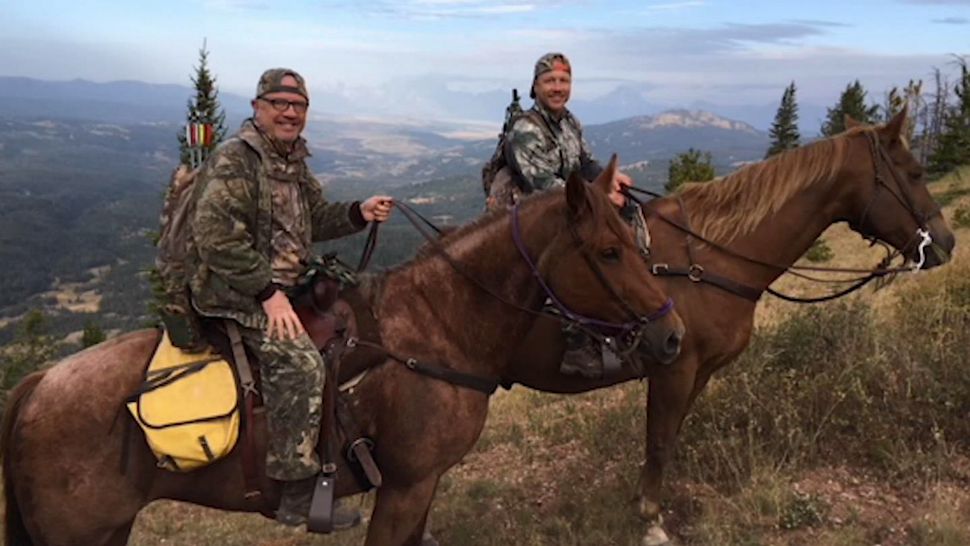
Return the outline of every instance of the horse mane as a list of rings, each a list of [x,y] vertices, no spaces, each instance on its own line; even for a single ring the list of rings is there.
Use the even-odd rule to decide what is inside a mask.
[[[709,239],[724,243],[751,232],[768,216],[777,212],[800,191],[822,181],[830,179],[844,163],[849,149],[849,137],[871,128],[855,127],[837,135],[784,152],[765,160],[747,165],[730,174],[709,182],[686,183],[678,192],[689,205],[691,228]]]

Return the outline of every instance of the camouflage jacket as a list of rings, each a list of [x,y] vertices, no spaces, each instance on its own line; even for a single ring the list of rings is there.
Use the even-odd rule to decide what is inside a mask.
[[[545,126],[541,126],[534,121],[534,116],[520,116],[512,126],[505,153],[508,162],[517,175],[525,193],[564,185],[566,180],[572,172],[577,170],[588,180],[592,180],[602,171],[602,167],[592,158],[589,148],[582,136],[582,129],[578,120],[567,110],[557,118],[536,102],[531,110],[538,112]]]
[[[219,146],[201,168],[195,187],[196,210],[191,222],[187,270],[193,306],[201,315],[231,318],[250,328],[264,328],[267,321],[259,300],[272,293],[278,272],[274,272],[274,242],[279,239],[279,221],[273,214],[286,216],[284,223],[292,231],[287,239],[289,250],[301,255],[297,260],[303,263],[309,261],[312,242],[341,237],[363,229],[367,225],[360,213],[359,203],[329,203],[323,197],[321,187],[304,161],[309,154],[301,137],[287,157],[282,157],[248,119],[236,135]],[[298,190],[290,193],[298,202],[274,211],[274,187],[282,183],[295,185]]]

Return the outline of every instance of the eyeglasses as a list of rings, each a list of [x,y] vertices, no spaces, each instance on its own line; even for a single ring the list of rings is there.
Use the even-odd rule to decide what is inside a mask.
[[[303,114],[307,111],[309,103],[302,101],[291,101],[286,99],[276,98],[270,98],[258,97],[258,99],[268,103],[273,107],[273,109],[279,112],[285,112],[288,108],[292,106],[294,111],[299,114]]]

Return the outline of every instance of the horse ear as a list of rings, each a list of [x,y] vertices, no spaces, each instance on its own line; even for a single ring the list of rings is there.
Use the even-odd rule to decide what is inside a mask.
[[[570,217],[577,218],[581,216],[583,212],[589,209],[589,204],[586,191],[589,191],[586,180],[575,170],[570,176],[566,185],[566,195],[568,208]]]
[[[890,141],[899,137],[905,124],[908,113],[908,105],[904,105],[901,111],[896,114],[889,122],[887,122],[883,130],[885,135],[889,137]]]
[[[617,171],[618,157],[614,152],[609,163],[599,175],[593,183],[597,186],[607,195],[611,194],[614,179]]]
[[[844,125],[846,129],[850,129],[861,126],[863,124],[853,118],[848,114],[844,114]]]

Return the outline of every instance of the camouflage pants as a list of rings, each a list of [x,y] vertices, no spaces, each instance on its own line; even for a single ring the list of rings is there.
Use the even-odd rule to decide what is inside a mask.
[[[267,413],[268,434],[266,468],[266,475],[273,479],[286,481],[303,479],[316,475],[321,469],[316,447],[318,442],[321,419],[322,397],[325,375],[323,358],[305,333],[293,340],[269,339],[264,331],[240,327],[240,333],[245,345],[254,353],[260,362],[261,390]]]

